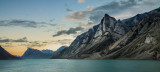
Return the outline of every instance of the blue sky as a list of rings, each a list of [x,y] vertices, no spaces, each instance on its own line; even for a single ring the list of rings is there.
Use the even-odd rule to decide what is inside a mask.
[[[156,8],[160,7],[160,0],[0,0],[0,45],[10,52],[11,53],[15,55],[22,55],[25,50],[29,47],[41,50],[44,49],[48,49],[55,50],[64,45],[69,46],[71,42],[75,39],[77,35],[79,35],[84,32],[85,32],[90,28],[95,25],[98,24],[104,15],[106,13],[113,17],[117,19],[123,19],[131,17],[137,14],[147,12]]]
[[[64,18],[65,14],[66,16],[68,12],[67,13],[66,9],[70,9],[74,11],[78,11],[86,9],[87,6],[93,6],[100,5],[102,1],[100,0],[101,1],[95,0],[91,0],[91,2],[80,3],[79,4],[77,0],[46,0],[48,1],[44,0],[0,0],[1,1],[0,4],[0,19],[20,19],[42,21],[46,21],[51,20],[56,18],[56,20]]]

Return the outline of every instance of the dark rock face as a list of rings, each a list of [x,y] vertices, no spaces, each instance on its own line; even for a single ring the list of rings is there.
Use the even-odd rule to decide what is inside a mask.
[[[42,51],[30,48],[29,47],[23,55],[22,58],[25,59],[48,59],[53,55],[54,51],[48,50],[42,50]]]
[[[51,58],[52,60],[52,58],[57,59],[55,58],[60,58],[60,57],[56,55],[60,55],[64,53],[64,51],[69,47],[65,46],[62,46],[54,52]]]
[[[0,46],[0,60],[6,60],[17,59],[21,59],[18,57],[14,56],[9,53],[4,49]]]
[[[45,50],[41,50],[42,53],[46,53],[51,54],[55,52],[55,51],[50,50],[46,49]]]
[[[54,56],[55,55],[59,53],[66,48],[68,47],[66,46],[62,46],[54,52]]]
[[[63,50],[58,54],[52,57],[53,58],[79,58],[100,59],[115,59],[119,58],[136,59],[159,59],[159,51],[160,53],[159,47],[160,47],[158,43],[160,37],[158,28],[160,23],[159,17],[160,13],[159,15],[160,8],[157,9],[150,12],[147,12],[143,14],[139,14],[131,18],[123,20],[118,20],[118,21],[114,18],[106,14],[105,15],[99,24],[90,29],[86,32],[78,36],[77,37],[72,43],[69,47]]]
[[[160,59],[160,8],[158,9],[157,9],[153,11],[149,12],[147,17],[143,18],[140,23],[135,26],[125,35],[119,40],[111,46],[110,47],[108,51],[109,52],[106,52],[102,58],[111,59],[115,59],[119,58],[124,59],[122,58],[127,59]]]

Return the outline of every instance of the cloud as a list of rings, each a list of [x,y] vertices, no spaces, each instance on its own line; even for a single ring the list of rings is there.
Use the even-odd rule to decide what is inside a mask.
[[[95,6],[87,6],[87,11],[92,11],[94,7]]]
[[[143,13],[159,7],[160,1],[156,0],[115,0],[109,3],[106,3],[106,4],[95,7],[89,10],[89,9],[86,10],[73,12],[68,14],[68,16],[66,18],[69,20],[80,21],[85,20],[89,18],[89,20],[93,21],[95,24],[99,23],[102,18],[106,13],[112,16],[115,16],[117,19],[122,18],[122,19],[130,17],[135,15],[139,13]],[[90,6],[89,8],[91,8]]]
[[[83,3],[87,0],[78,0],[78,3]]]
[[[55,19],[51,19],[50,22],[56,21],[55,20]]]
[[[35,41],[31,42],[28,42],[19,44],[19,46],[32,47],[39,47],[46,46],[48,42]]]
[[[69,8],[68,9],[69,5],[68,4],[64,4],[64,7],[66,7],[66,11],[71,12],[69,11],[73,11]]]
[[[51,26],[56,26],[58,24],[47,24]]]
[[[79,22],[77,27],[73,28],[73,27],[67,30],[61,30],[65,28],[63,26],[59,26],[59,28],[58,29],[62,31],[59,31],[55,34],[52,36],[54,37],[66,34],[68,35],[73,34],[75,34],[71,36],[75,37],[85,32],[90,28],[94,26],[95,24],[94,25],[92,21],[88,21],[88,24],[85,24],[81,22]]]
[[[123,10],[124,9],[128,8],[137,4],[138,3],[134,0],[132,0],[124,1],[120,0],[118,3],[118,1],[114,1],[110,3],[108,3],[104,5],[99,6],[94,8],[93,6],[89,6],[88,5],[87,10],[81,11],[73,12],[69,14],[68,14],[66,18],[69,20],[73,20],[76,21],[81,20],[85,20],[87,16],[88,18],[89,16],[90,20],[92,20],[94,22],[99,22],[101,18],[102,18],[105,13],[107,13],[111,14],[116,13]]]
[[[67,8],[66,11],[73,11],[71,9]]]
[[[14,45],[10,42],[8,42],[2,43],[0,41],[1,45],[1,46],[6,47],[14,47]]]
[[[25,37],[18,39],[14,39],[2,38],[1,37],[0,42],[28,42],[27,37]]]
[[[126,18],[127,17],[131,17],[133,15],[130,13],[124,13],[126,14],[122,14],[112,15],[117,19]]]
[[[25,46],[29,47],[33,47],[38,46],[39,47],[47,45],[45,44],[47,43],[42,43],[38,41],[33,41],[35,42],[31,42]]]
[[[82,11],[78,12],[72,12],[68,15],[66,17],[67,20],[77,21],[80,20],[85,20],[85,18],[87,14],[87,12],[85,11]]]
[[[39,22],[27,20],[1,20],[0,22],[0,26],[14,26],[27,27],[33,28],[44,27],[48,25],[50,26],[54,26],[57,24],[53,24],[44,22]]]
[[[74,40],[72,39],[64,39],[62,40],[58,40],[58,42],[62,45],[68,45]]]
[[[63,5],[66,7],[68,7],[68,4],[66,3]]]
[[[65,34],[69,35],[70,34],[76,34],[78,30],[79,31],[85,29],[81,27],[77,27],[75,28],[71,28],[68,30],[66,30],[58,31],[57,34],[53,35],[53,37],[59,36]]]
[[[91,11],[93,10],[94,6],[87,6],[87,9],[83,11],[72,12],[67,15],[66,18],[68,20],[76,21],[81,20],[83,21],[87,19],[86,18]]]
[[[44,43],[49,43],[45,41],[46,42],[41,42]]]
[[[125,0],[127,1],[121,0],[117,0],[119,1],[114,1],[110,3],[105,4],[98,7],[94,8],[89,17],[91,21],[92,20],[94,23],[98,23],[101,19],[105,13],[106,13],[112,16],[124,13],[126,13],[126,10],[130,11],[132,8],[133,7],[139,5],[139,2],[135,0]],[[131,14],[130,16],[132,16]]]
[[[136,14],[146,12],[151,10],[157,7],[154,6],[158,5],[159,2],[156,0],[151,0],[153,1],[149,0],[116,0],[118,1],[114,1],[110,3],[102,5],[93,9],[91,13],[89,18],[91,18],[89,19],[95,22],[95,23],[99,22],[101,18],[102,18],[105,13],[106,13],[112,16],[116,17],[116,19],[121,19],[122,17],[122,19],[130,17],[136,15]]]

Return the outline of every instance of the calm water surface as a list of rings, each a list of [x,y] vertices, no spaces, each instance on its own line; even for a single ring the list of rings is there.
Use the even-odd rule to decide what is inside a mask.
[[[27,59],[25,60],[1,60],[0,63],[0,72],[160,72],[160,61],[144,60],[76,60],[58,59]]]

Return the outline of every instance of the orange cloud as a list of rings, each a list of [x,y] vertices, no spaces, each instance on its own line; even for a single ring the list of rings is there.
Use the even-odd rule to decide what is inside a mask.
[[[79,11],[81,12],[73,12],[68,15],[67,15],[66,19],[67,17],[67,20],[77,21],[80,20],[85,20],[85,15],[83,11]]]
[[[133,15],[130,13],[126,13],[124,14],[120,14],[112,16],[115,17],[117,19],[130,17]]]
[[[72,12],[67,15],[66,18],[68,20],[76,21],[81,20],[83,21],[87,19],[86,18],[88,15],[89,14],[91,13],[94,7],[95,6],[87,6],[87,9],[83,11]]]
[[[88,6],[87,9],[88,11],[92,11],[94,7],[95,6]]]
[[[86,1],[84,0],[78,0],[78,3],[84,3]]]

